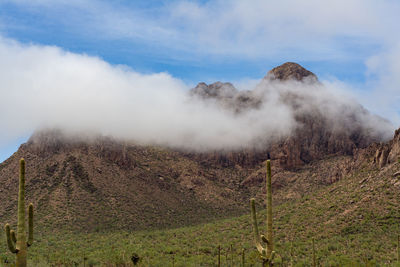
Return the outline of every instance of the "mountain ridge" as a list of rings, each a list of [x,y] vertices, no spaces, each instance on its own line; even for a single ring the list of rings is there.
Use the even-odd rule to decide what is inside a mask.
[[[247,211],[248,198],[263,194],[264,161],[270,157],[272,163],[274,196],[276,203],[282,203],[291,199],[296,199],[319,188],[333,184],[350,175],[358,172],[366,166],[370,169],[383,168],[396,163],[394,159],[399,156],[399,129],[389,143],[383,143],[371,137],[357,116],[348,119],[361,124],[336,132],[330,128],[333,121],[320,112],[313,113],[315,107],[303,111],[301,107],[293,106],[299,110],[297,120],[304,126],[297,129],[294,136],[285,138],[274,144],[256,149],[246,149],[231,151],[220,151],[198,152],[151,145],[140,145],[104,136],[75,138],[59,130],[38,131],[8,159],[0,164],[0,182],[3,186],[0,190],[0,220],[9,219],[16,203],[15,199],[8,196],[17,194],[18,159],[24,157],[27,163],[27,199],[37,206],[38,224],[45,228],[64,227],[78,231],[104,231],[112,229],[135,229],[171,227],[195,224],[241,214]],[[299,95],[285,94],[282,100],[297,105]],[[207,97],[214,101],[219,94],[217,85]],[[347,114],[353,115],[367,110],[358,107]],[[273,83],[284,87],[291,80],[286,80],[281,84],[275,79]],[[203,85],[202,92],[207,93],[208,85]],[[199,97],[197,93],[192,91],[192,97]],[[269,85],[271,81],[260,81]],[[303,83],[300,79],[294,83]],[[248,112],[240,109],[236,112]],[[232,87],[229,92],[235,92]],[[352,128],[352,132],[345,131]]]

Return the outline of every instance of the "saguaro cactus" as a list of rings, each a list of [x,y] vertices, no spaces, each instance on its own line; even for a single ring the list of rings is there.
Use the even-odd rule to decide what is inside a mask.
[[[219,244],[218,249],[218,262],[217,266],[220,267],[221,265],[221,247]]]
[[[315,241],[313,237],[312,241],[312,245],[313,259],[313,267],[316,267],[317,265],[316,260],[315,245]]]
[[[241,257],[241,266],[244,267],[245,267],[245,250],[243,247]]]
[[[250,201],[251,207],[251,214],[252,220],[255,245],[259,253],[263,263],[263,266],[272,266],[275,253],[273,249],[273,243],[272,220],[272,198],[271,175],[271,169],[270,160],[267,160],[266,165],[267,170],[266,181],[266,202],[267,214],[266,227],[267,233],[266,231],[266,236],[259,234],[255,205],[255,200],[253,197]]]
[[[16,236],[14,231],[10,229],[10,225],[8,224],[5,225],[5,229],[7,241],[7,245],[10,251],[16,254],[16,267],[27,267],[27,247],[31,246],[33,242],[33,204],[31,203],[29,204],[28,213],[28,241],[26,235],[25,210],[25,162],[23,158],[20,161],[19,193],[18,196],[18,213],[17,232]]]
[[[400,235],[398,235],[397,238],[397,263],[400,264]]]

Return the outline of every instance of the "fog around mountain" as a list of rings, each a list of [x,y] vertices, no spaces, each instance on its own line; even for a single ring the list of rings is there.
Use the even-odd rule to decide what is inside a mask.
[[[248,91],[238,91],[232,84],[229,88],[221,87],[218,92],[226,105],[221,105],[221,101],[192,96],[189,85],[167,73],[141,74],[125,66],[112,65],[96,57],[68,52],[56,47],[35,45],[24,45],[9,39],[1,38],[0,43],[0,85],[1,94],[0,105],[1,139],[4,143],[16,136],[22,136],[41,129],[57,128],[76,136],[109,135],[119,139],[132,141],[142,144],[154,144],[196,150],[221,149],[240,149],[245,147],[262,145],[290,135],[295,129],[303,126],[296,121],[297,112],[318,112],[331,121],[331,128],[338,131],[362,124],[365,129],[379,140],[386,140],[391,137],[394,127],[391,123],[367,112],[350,95],[345,93],[340,84],[310,81],[287,80],[283,82],[269,79],[260,79],[260,83]],[[241,107],[248,96],[256,103]],[[232,109],[228,105],[239,105]],[[236,99],[237,103],[228,103]]]

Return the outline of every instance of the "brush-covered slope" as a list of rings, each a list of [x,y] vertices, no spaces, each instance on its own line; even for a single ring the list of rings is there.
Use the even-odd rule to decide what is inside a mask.
[[[24,157],[27,163],[27,199],[35,204],[37,216],[36,220],[38,227],[45,229],[55,229],[59,227],[78,230],[144,229],[187,225],[215,220],[219,218],[237,215],[247,211],[248,198],[256,195],[260,200],[264,192],[265,169],[263,162],[250,167],[246,165],[224,166],[197,159],[190,154],[163,148],[122,144],[107,138],[100,138],[89,143],[76,142],[63,138],[60,132],[47,132],[34,136],[11,157],[0,165],[1,199],[0,214],[1,222],[15,220],[17,187],[18,159]],[[300,199],[306,195],[328,187],[360,172],[365,173],[372,172],[368,175],[375,183],[377,167],[376,154],[384,144],[373,144],[367,148],[355,151],[354,156],[333,156],[308,164],[294,171],[286,170],[280,167],[277,160],[272,161],[274,200],[276,205]],[[394,174],[396,165],[391,163],[383,168],[381,172],[389,168],[393,190],[400,184]],[[390,148],[398,147],[398,130],[394,139],[388,143]],[[399,152],[393,153],[393,157],[400,157]]]
[[[11,157],[0,165],[0,182],[2,186],[0,190],[0,221],[14,217],[17,197],[18,158],[24,157],[27,163],[27,197],[37,208],[37,223],[52,226],[63,225],[77,229],[91,230],[95,229],[140,228],[163,227],[197,223],[238,213],[241,209],[238,204],[242,202],[243,196],[237,189],[240,183],[239,177],[245,176],[247,171],[240,168],[205,168],[199,163],[181,153],[163,148],[128,145],[106,138],[100,138],[87,142],[77,142],[66,138],[58,131],[49,131],[36,134]]]
[[[286,171],[273,169],[274,238],[277,255],[276,264],[283,262],[286,266],[291,260],[294,266],[312,266],[312,238],[315,238],[317,263],[322,266],[396,266],[397,257],[396,253],[400,202],[400,153],[393,150],[400,145],[400,131],[397,131],[393,140],[386,144],[375,144],[365,149],[358,150],[353,157],[343,156],[328,158],[299,169],[282,185],[278,186],[286,176]],[[217,263],[218,244],[222,247],[222,265],[229,265],[232,251],[234,263],[240,265],[242,248],[244,248],[246,265],[259,265],[259,258],[253,243],[253,237],[249,209],[246,215],[195,226],[164,230],[128,231],[127,230],[85,234],[66,231],[57,232],[41,237],[42,229],[38,229],[37,238],[29,253],[30,263],[34,266],[82,263],[83,253],[91,261],[101,266],[116,264],[129,264],[132,253],[139,255],[143,264],[153,266],[165,266],[174,260],[175,266],[211,266]],[[380,168],[375,156],[382,146],[388,146],[396,160]],[[246,183],[259,183],[253,190],[260,193],[262,168],[254,173]],[[7,244],[0,238],[0,258],[11,260],[13,255],[4,252]],[[259,206],[258,211],[261,232],[265,228],[265,211]],[[260,194],[256,198],[260,204],[265,196]]]

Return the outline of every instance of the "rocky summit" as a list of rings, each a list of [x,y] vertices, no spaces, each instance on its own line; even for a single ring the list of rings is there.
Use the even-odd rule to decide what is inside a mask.
[[[208,85],[202,82],[190,91],[191,95],[209,101],[215,101],[224,108],[238,114],[252,111],[269,104],[268,100],[271,94],[278,94],[278,104],[283,105],[292,111],[296,126],[290,135],[279,137],[272,141],[260,139],[256,148],[248,149],[236,153],[218,154],[226,162],[231,165],[236,165],[238,155],[246,155],[246,159],[256,159],[265,160],[267,155],[272,159],[278,161],[280,166],[285,169],[295,169],[313,161],[321,159],[329,155],[352,155],[355,149],[364,148],[373,142],[388,141],[388,129],[392,129],[390,122],[378,116],[373,115],[359,104],[336,101],[325,93],[323,85],[319,83],[316,75],[295,63],[288,62],[269,71],[255,89],[239,91],[232,84],[218,82]],[[202,157],[209,158],[215,157],[215,153],[211,154],[205,153]],[[381,130],[373,128],[377,125],[382,125]]]
[[[300,65],[296,63],[291,62],[287,62],[275,68],[274,68],[268,72],[264,79],[271,80],[276,80],[283,81],[292,80],[303,81],[308,79],[311,82],[317,82],[318,80],[317,76],[315,74],[308,70],[304,68]]]

